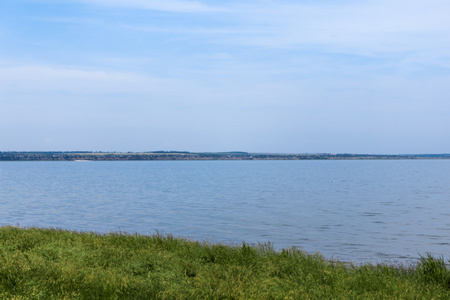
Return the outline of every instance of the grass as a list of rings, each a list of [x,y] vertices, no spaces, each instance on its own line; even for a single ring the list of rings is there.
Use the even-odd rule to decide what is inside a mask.
[[[0,228],[0,299],[322,299],[326,298],[343,299],[450,299],[450,275],[443,258],[434,258],[429,255],[424,256],[417,265],[410,266],[398,265],[356,265],[326,260],[318,254],[309,255],[295,249],[275,251],[268,245],[253,247],[246,244],[234,246],[191,241],[167,235],[142,236],[119,233],[101,234],[69,231],[58,229],[21,228],[8,226]]]

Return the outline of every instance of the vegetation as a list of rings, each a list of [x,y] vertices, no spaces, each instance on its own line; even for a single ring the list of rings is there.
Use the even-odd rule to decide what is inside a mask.
[[[424,256],[417,265],[357,265],[325,260],[319,254],[309,255],[294,249],[275,251],[268,245],[253,247],[244,244],[237,246],[196,242],[159,234],[147,236],[113,233],[104,235],[54,229],[0,227],[0,299],[320,299],[324,298],[343,299],[378,299],[382,298],[431,299],[450,299],[450,273],[443,259]]]
[[[328,160],[345,159],[349,160],[370,159],[450,159],[450,154],[417,154],[395,155],[352,154],[345,153],[341,154],[318,153],[312,154],[285,154],[263,153],[250,153],[237,151],[225,152],[203,152],[173,151],[135,152],[101,152],[79,151],[51,152],[20,152],[12,151],[4,152],[0,151],[0,161],[69,161],[80,160],[107,161],[152,160]]]

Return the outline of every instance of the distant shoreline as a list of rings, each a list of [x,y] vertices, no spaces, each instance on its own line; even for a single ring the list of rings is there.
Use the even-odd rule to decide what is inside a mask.
[[[21,152],[9,151],[7,152],[0,152],[0,161],[145,161],[194,160],[349,160],[408,159],[450,159],[450,154],[402,154],[394,155],[372,154],[350,154],[346,153],[342,154],[317,153],[313,154],[289,154],[267,153],[229,152],[202,152],[168,151],[142,152],[91,152],[87,151],[47,152]]]

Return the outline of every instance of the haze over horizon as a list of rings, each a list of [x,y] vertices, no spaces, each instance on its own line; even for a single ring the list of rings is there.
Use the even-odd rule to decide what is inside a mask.
[[[450,17],[450,2],[441,0],[316,1],[302,0],[262,1],[172,0],[161,1],[149,0],[16,0],[0,2],[0,151],[131,151],[172,150],[198,152],[240,151],[264,153],[338,153],[373,154],[450,153]]]

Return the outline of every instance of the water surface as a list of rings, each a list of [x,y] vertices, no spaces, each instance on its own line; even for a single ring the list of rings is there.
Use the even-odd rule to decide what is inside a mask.
[[[156,230],[197,240],[230,243],[272,243],[276,249],[294,246],[312,253],[318,251],[326,257],[356,262],[413,261],[421,254],[428,252],[450,258],[450,160],[357,160],[315,161],[155,161],[51,162],[0,162],[0,225],[52,227],[105,233],[120,230],[132,233],[153,234]]]

